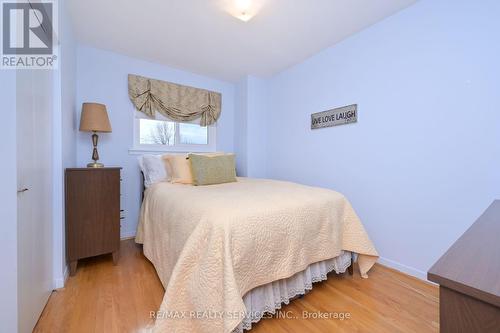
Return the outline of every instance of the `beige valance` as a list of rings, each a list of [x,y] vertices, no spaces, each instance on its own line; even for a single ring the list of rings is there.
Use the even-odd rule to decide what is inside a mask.
[[[219,93],[197,88],[172,83],[130,74],[128,76],[129,97],[137,110],[144,113],[150,117],[154,118],[157,112],[175,121],[184,122],[188,122],[200,117],[200,126],[206,126],[215,123],[219,117],[221,112],[221,94]]]

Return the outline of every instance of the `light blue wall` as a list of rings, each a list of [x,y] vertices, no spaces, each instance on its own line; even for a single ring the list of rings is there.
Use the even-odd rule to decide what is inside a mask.
[[[215,91],[222,93],[222,113],[217,125],[217,151],[234,152],[234,134],[235,88],[233,84],[148,62],[106,51],[79,45],[78,49],[77,72],[78,81],[77,85],[78,119],[82,102],[99,102],[106,105],[112,128],[112,133],[99,135],[99,153],[102,161],[106,166],[123,166],[121,187],[122,199],[122,209],[125,209],[125,218],[122,222],[121,236],[131,236],[135,234],[139,213],[141,193],[140,174],[136,155],[130,155],[128,151],[133,145],[133,130],[134,108],[128,96],[128,89],[127,76],[130,73],[172,82]],[[89,133],[79,132],[77,136],[77,166],[84,166],[89,162],[92,151],[91,139]]]
[[[267,165],[266,158],[268,108],[267,81],[253,76],[246,76],[236,84],[236,108],[237,112],[235,116],[235,143],[236,153],[238,157],[237,162],[237,171],[239,176],[246,176],[256,178],[261,178],[265,177],[267,173],[266,169]]]
[[[248,96],[247,125],[248,130],[247,147],[247,158],[248,176],[255,178],[264,178],[267,174],[267,156],[268,122],[269,118],[268,113],[268,85],[267,81],[253,76],[247,76],[247,92]]]
[[[53,128],[53,251],[53,270],[54,288],[60,288],[64,286],[65,274],[67,275],[67,266],[65,256],[65,217],[64,194],[64,169],[76,166],[76,135],[77,131],[76,120],[76,44],[72,24],[67,13],[66,2],[60,1],[59,6],[59,65],[54,77],[54,105]]]
[[[237,176],[248,176],[248,144],[247,140],[248,132],[248,126],[247,122],[248,112],[248,83],[246,77],[237,83],[235,89],[235,103],[236,109],[234,125],[234,136],[235,152],[237,157],[236,164]]]
[[[382,257],[383,262],[421,277],[431,265],[483,211],[500,192],[500,1],[483,1],[425,0],[318,54],[304,62],[270,79],[269,123],[267,165],[269,177],[294,181],[338,190],[347,196],[358,213]],[[310,114],[316,112],[357,102],[359,109],[358,124],[310,131]],[[261,136],[259,129],[249,132],[249,137]]]
[[[73,167],[76,163],[76,136],[78,128],[76,101],[77,63],[77,44],[74,35],[73,27],[68,15],[65,11],[60,21],[64,28],[60,31],[61,45],[61,97],[62,119],[62,135],[63,139],[62,146],[63,167]],[[60,9],[66,10],[66,4],[60,3]]]

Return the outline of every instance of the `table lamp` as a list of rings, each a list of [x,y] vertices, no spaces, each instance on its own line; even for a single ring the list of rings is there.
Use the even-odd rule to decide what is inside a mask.
[[[92,137],[93,149],[92,158],[93,162],[87,164],[87,167],[100,168],[105,166],[101,163],[98,163],[99,158],[98,149],[97,151],[98,137],[97,132],[112,132],[111,127],[105,105],[97,103],[83,103],[80,121],[79,131],[93,132]]]

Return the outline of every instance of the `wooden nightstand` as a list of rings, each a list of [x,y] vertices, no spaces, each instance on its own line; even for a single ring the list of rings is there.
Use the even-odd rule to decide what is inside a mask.
[[[120,243],[120,167],[106,167],[104,168],[69,168],[65,170],[65,200],[66,222],[66,258],[70,265],[70,275],[76,274],[77,262],[80,259],[112,252],[114,265],[117,263]]]

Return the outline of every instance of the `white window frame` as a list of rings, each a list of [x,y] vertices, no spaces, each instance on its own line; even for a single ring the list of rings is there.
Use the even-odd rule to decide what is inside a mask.
[[[208,134],[208,144],[180,144],[180,139],[179,126],[179,122],[165,119],[157,119],[159,120],[175,122],[175,130],[174,145],[164,145],[144,144],[140,144],[140,118],[134,116],[133,123],[133,147],[129,151],[130,154],[158,153],[171,152],[177,152],[179,153],[183,152],[187,153],[192,152],[216,152],[216,123],[208,126],[207,136]],[[200,120],[196,120],[191,123],[196,123]]]

